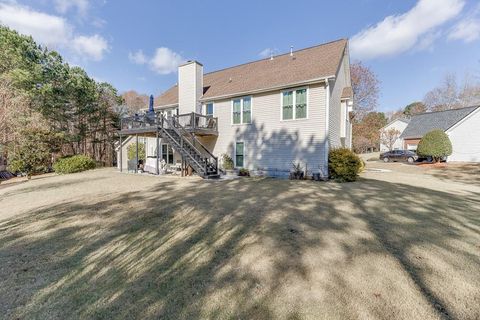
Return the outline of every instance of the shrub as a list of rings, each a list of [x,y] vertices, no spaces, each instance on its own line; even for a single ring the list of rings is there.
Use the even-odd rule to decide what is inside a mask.
[[[79,172],[94,169],[96,165],[95,161],[89,157],[84,155],[77,155],[75,156],[67,157],[57,160],[53,167],[55,172],[59,174],[65,174]]]
[[[349,149],[345,148],[338,148],[336,149],[331,149],[329,153],[329,173],[331,178],[337,181],[342,182],[351,182],[356,180],[360,171],[362,164],[361,160],[354,152]]]
[[[243,168],[242,167],[239,171],[238,175],[241,176],[250,176],[250,173],[248,169]]]
[[[300,163],[297,163],[293,162],[292,165],[293,168],[291,172],[290,173],[289,178],[292,180],[300,180],[304,179],[304,173],[303,168],[302,168]]]
[[[361,164],[359,169],[359,173],[364,172],[366,167],[366,163],[363,159],[359,159],[361,160]]]
[[[452,145],[450,140],[447,134],[443,130],[437,129],[431,131],[424,135],[418,145],[417,149],[417,153],[421,156],[431,156],[434,160],[436,162],[440,161],[443,157],[446,157],[452,154]]]
[[[222,154],[223,169],[224,168],[226,170],[233,170],[234,166],[233,160],[232,159],[229,155],[225,154]]]
[[[9,158],[8,165],[8,169],[12,172],[17,173],[19,172],[25,174],[29,177],[33,174],[43,173],[48,172],[51,162],[51,155],[55,148],[55,134],[51,134],[50,132],[38,129],[26,129],[21,131],[18,142],[13,146],[8,154]]]
[[[136,143],[134,143],[127,146],[127,154],[128,160],[134,160],[136,157]],[[138,160],[144,160],[145,162],[146,156],[145,144],[141,143],[139,143],[138,146]]]

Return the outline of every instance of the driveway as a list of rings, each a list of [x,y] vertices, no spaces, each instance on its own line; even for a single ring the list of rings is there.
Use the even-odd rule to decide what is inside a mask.
[[[432,168],[431,166],[415,165],[400,162],[386,163],[379,161],[366,161],[366,171],[360,175],[366,178],[420,187],[445,191],[458,192],[464,191],[468,193],[475,192],[480,192],[480,164],[447,163],[446,168]]]

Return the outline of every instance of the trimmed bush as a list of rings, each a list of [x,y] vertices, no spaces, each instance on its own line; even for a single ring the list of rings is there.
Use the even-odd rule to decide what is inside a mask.
[[[443,130],[437,129],[431,131],[424,135],[418,145],[417,150],[418,155],[426,157],[431,156],[434,160],[436,162],[440,161],[443,158],[448,156],[452,154],[452,145],[450,140],[447,134]]]
[[[234,166],[234,163],[232,159],[229,155],[225,154],[222,154],[223,169],[224,168],[226,170],[233,170]]]
[[[77,155],[75,156],[67,157],[59,159],[53,166],[54,170],[57,174],[66,174],[84,171],[94,169],[96,165],[95,161],[87,156],[83,155]]]
[[[329,174],[331,178],[339,182],[349,182],[356,181],[359,172],[362,166],[362,161],[354,152],[349,149],[345,148],[338,148],[334,149],[331,149],[329,153]]]

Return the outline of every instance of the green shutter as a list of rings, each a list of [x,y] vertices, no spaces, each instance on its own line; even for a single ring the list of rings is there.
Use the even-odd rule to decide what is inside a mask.
[[[244,98],[243,101],[243,113],[242,111],[243,117],[243,123],[251,123],[251,99],[249,98]]]
[[[306,89],[296,90],[296,109],[295,118],[297,119],[306,118],[307,116],[307,100]]]
[[[232,120],[233,124],[240,124],[241,122],[241,100],[239,99],[237,99],[233,101],[233,109]]]
[[[293,119],[293,91],[283,92],[283,99],[282,106],[283,120],[286,120]]]

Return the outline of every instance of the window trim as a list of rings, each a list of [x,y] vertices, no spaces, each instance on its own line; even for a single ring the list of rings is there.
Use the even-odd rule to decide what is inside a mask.
[[[234,167],[237,168],[245,168],[246,149],[246,145],[245,141],[235,141],[234,154]],[[239,167],[237,164],[237,145],[238,143],[242,143],[243,145],[243,166]]]
[[[207,102],[203,104],[202,113],[202,114],[206,116],[210,116],[214,117],[215,115],[215,104],[212,100],[211,102]],[[207,105],[210,104],[212,105],[212,113],[211,115],[207,115]]]
[[[309,96],[309,89],[308,85],[303,87],[299,87],[286,89],[281,91],[280,94],[280,121],[284,121],[286,122],[293,121],[297,121],[308,120],[309,118],[309,111],[310,107]],[[307,90],[306,91],[306,117],[302,118],[296,118],[296,94],[293,94],[293,118],[291,119],[283,119],[283,93],[293,91],[294,93],[298,90],[302,90],[303,89]]]
[[[244,96],[240,97],[236,97],[231,99],[231,125],[233,126],[246,125],[250,125],[252,124],[253,116],[253,96]],[[243,120],[243,115],[244,99],[246,98],[250,98],[250,122],[248,123],[244,123]],[[234,101],[236,100],[241,100],[240,109],[240,123],[234,123],[233,120],[233,109]]]

